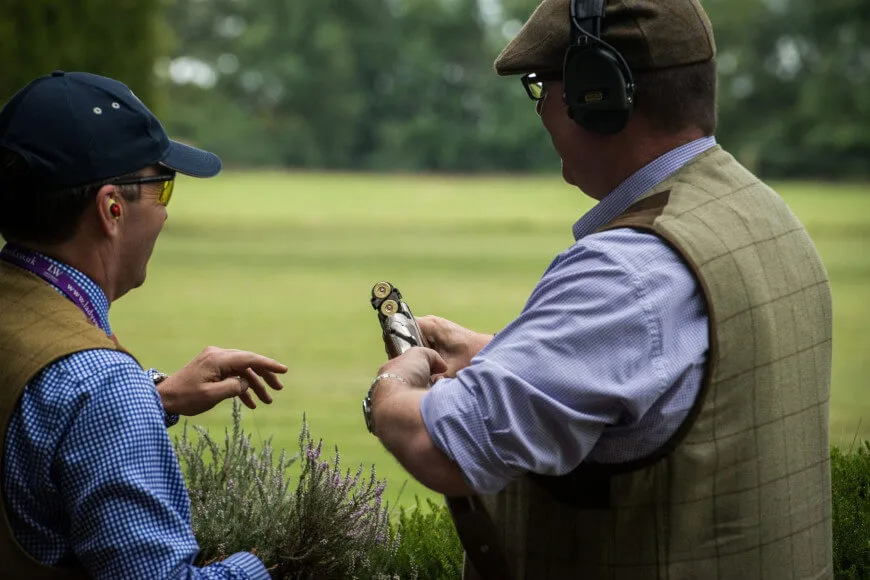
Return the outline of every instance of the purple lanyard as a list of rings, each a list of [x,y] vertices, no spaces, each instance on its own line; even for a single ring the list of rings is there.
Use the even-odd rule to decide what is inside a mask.
[[[101,328],[97,314],[97,310],[85,291],[68,275],[55,264],[38,254],[29,250],[7,244],[0,252],[0,260],[21,268],[30,272],[51,284],[66,295],[75,305],[79,307],[94,325]]]

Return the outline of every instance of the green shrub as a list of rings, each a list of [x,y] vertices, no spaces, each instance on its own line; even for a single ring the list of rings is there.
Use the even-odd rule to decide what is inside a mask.
[[[188,438],[187,425],[175,445],[190,489],[193,528],[201,549],[196,563],[200,565],[219,560],[237,551],[254,551],[272,571],[273,577],[285,579],[440,580],[461,578],[463,551],[447,508],[429,500],[391,515],[382,500],[386,482],[377,480],[374,468],[366,479],[361,465],[354,474],[342,472],[337,448],[331,461],[321,460],[321,442],[315,445],[305,422],[299,437],[299,453],[289,459],[284,451],[276,460],[268,440],[258,452],[240,426],[240,403],[233,403],[233,428],[225,433],[223,445],[217,445],[203,428],[193,427],[199,435],[195,443]],[[831,450],[834,568],[835,578],[853,580],[870,578],[870,442],[864,442],[854,451]],[[290,468],[297,464],[299,472],[295,487],[291,486]]]
[[[391,544],[392,548],[389,552],[382,550],[373,556],[379,560],[374,563],[374,568],[401,579],[434,580],[456,579],[461,578],[463,562],[463,550],[447,507],[427,499],[425,507],[417,496],[415,508],[399,508],[399,514],[393,518],[391,529]],[[380,561],[385,557],[388,561]]]
[[[386,507],[381,505],[385,482],[378,481],[373,468],[368,478],[362,478],[362,465],[353,475],[349,470],[342,473],[338,450],[331,462],[321,460],[321,443],[315,446],[305,422],[299,438],[299,455],[289,459],[283,451],[276,462],[268,440],[259,452],[252,447],[250,436],[241,430],[240,404],[236,401],[233,407],[233,429],[226,431],[223,445],[218,445],[203,428],[194,427],[199,436],[195,442],[189,439],[186,424],[180,439],[176,438],[176,449],[189,486],[193,529],[201,549],[196,563],[201,565],[222,559],[237,551],[254,551],[272,571],[273,577],[289,579],[306,578],[378,578],[380,573],[370,562],[389,562],[385,554],[395,552]],[[291,490],[288,468],[298,463],[300,471],[295,488]]]
[[[864,441],[855,452],[851,450],[846,453],[836,448],[832,449],[831,457],[832,483],[834,569],[835,577],[849,580],[870,578],[870,442]]]

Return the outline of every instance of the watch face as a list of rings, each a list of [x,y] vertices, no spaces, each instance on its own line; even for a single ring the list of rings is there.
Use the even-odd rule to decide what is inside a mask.
[[[159,371],[154,370],[149,373],[151,380],[157,385],[169,376]]]
[[[371,399],[367,396],[363,401],[362,405],[365,422],[367,428],[370,433],[373,433],[374,426],[371,414]]]

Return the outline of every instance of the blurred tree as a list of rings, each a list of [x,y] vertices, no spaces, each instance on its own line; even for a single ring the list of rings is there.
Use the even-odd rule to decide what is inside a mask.
[[[372,104],[382,63],[393,61],[395,23],[384,1],[351,2],[346,0],[323,0],[313,3],[278,0],[177,0],[169,7],[169,19],[177,30],[176,60],[164,63],[164,73],[190,83],[172,90],[175,104],[168,121],[206,146],[222,144],[222,152],[228,163],[252,163],[252,146],[265,163],[297,166],[352,167],[363,152],[371,150],[378,112]],[[256,135],[265,143],[257,144],[244,137]],[[251,126],[239,128],[237,121],[245,121]],[[205,103],[208,109],[196,113]]]
[[[704,0],[714,25],[718,47],[720,119],[718,138],[745,162],[765,175],[798,177],[844,178],[870,175],[870,11],[870,4],[862,0]]]
[[[497,78],[491,62],[536,6],[539,0],[321,0],[312,3],[289,0],[171,0],[166,13],[177,43],[158,69],[170,83],[170,123],[179,134],[219,151],[229,164],[389,170],[513,171],[558,169],[558,162],[548,138],[516,78]],[[870,177],[870,4],[863,0],[702,0],[713,22],[719,51],[720,97],[718,138],[746,164],[768,176]]]
[[[495,77],[490,65],[505,36],[494,42],[477,0],[321,0],[315,4],[280,0],[174,0],[168,14],[178,37],[172,59],[163,63],[164,74],[186,83],[172,88],[173,105],[168,122],[187,138],[220,151],[229,164],[272,164],[296,166],[390,170],[431,170],[532,169],[545,162],[553,168],[552,148],[519,83]],[[504,119],[520,119],[521,130]],[[216,105],[232,108],[213,115]],[[197,79],[196,70],[212,70]],[[236,126],[243,117],[247,127]]]
[[[161,49],[160,43],[162,15],[160,0],[1,0],[0,5],[0,60],[3,64],[3,73],[0,77],[0,105],[31,80],[54,70],[83,71],[109,76],[125,82],[151,108],[159,108],[153,81],[153,64]]]

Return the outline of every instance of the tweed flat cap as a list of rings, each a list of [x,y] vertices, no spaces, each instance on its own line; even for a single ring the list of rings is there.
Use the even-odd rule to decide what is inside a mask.
[[[715,57],[715,45],[711,22],[698,0],[608,0],[600,38],[620,51],[633,72],[649,71],[707,61]],[[509,75],[561,70],[570,37],[569,19],[570,0],[543,0],[531,15],[514,39],[506,46],[493,64],[498,75]]]

